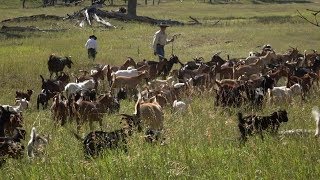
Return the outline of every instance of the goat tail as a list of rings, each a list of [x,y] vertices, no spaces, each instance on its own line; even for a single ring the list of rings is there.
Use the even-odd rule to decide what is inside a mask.
[[[34,147],[34,143],[36,136],[36,129],[34,126],[31,131],[30,138],[30,140],[27,145],[27,154],[29,158],[33,158],[34,156],[34,151],[33,153]]]

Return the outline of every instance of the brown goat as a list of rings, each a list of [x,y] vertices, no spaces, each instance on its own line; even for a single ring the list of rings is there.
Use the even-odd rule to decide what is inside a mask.
[[[155,97],[149,100],[149,102],[145,102],[140,98],[139,97],[136,103],[136,113],[141,120],[144,127],[144,128],[160,131],[163,129],[164,118],[164,114],[163,113],[162,108],[157,101],[156,97]],[[138,111],[138,106],[140,107]]]
[[[51,110],[54,121],[59,122],[63,125],[65,124],[68,116],[68,109],[66,100],[61,93],[57,93],[53,98],[53,103],[51,107]]]

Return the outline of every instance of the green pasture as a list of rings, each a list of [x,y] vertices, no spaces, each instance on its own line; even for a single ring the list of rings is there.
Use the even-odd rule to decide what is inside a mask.
[[[127,154],[121,151],[106,151],[103,157],[90,160],[85,160],[81,145],[68,130],[77,128],[74,121],[61,128],[53,123],[50,110],[36,111],[36,96],[41,90],[40,74],[48,78],[47,59],[53,53],[63,56],[72,56],[75,65],[70,69],[65,69],[68,73],[79,74],[78,69],[88,70],[96,64],[105,64],[120,65],[127,57],[131,57],[136,61],[156,59],[151,48],[152,37],[158,27],[142,23],[132,22],[122,22],[110,19],[111,24],[115,25],[117,29],[106,29],[96,24],[80,28],[75,21],[65,20],[44,20],[0,23],[0,26],[34,26],[44,29],[64,29],[60,32],[9,32],[21,36],[20,38],[8,37],[0,32],[0,104],[13,104],[16,90],[34,89],[35,93],[32,97],[31,108],[24,113],[25,127],[28,133],[25,145],[29,139],[29,132],[34,125],[41,134],[50,134],[50,141],[46,153],[43,157],[30,160],[26,157],[20,160],[9,159],[1,169],[0,179],[318,179],[320,175],[320,142],[313,135],[301,137],[276,137],[265,135],[265,141],[255,136],[250,138],[245,147],[239,147],[236,114],[239,110],[247,114],[257,112],[243,109],[223,109],[214,107],[214,94],[210,92],[194,95],[188,112],[182,115],[172,113],[170,108],[165,108],[165,145],[151,145],[144,142],[142,133],[137,133],[130,137]],[[174,43],[166,46],[166,55],[169,56],[173,51],[183,63],[199,56],[209,61],[213,54],[219,51],[224,59],[228,54],[232,58],[246,57],[250,51],[260,51],[259,45],[271,44],[277,53],[284,53],[291,47],[296,47],[302,52],[320,48],[320,28],[307,23],[298,16],[297,10],[312,18],[305,9],[317,9],[320,0],[304,3],[290,2],[234,1],[227,3],[220,1],[212,4],[194,0],[177,1],[169,0],[153,6],[149,0],[149,5],[144,5],[144,1],[138,0],[137,14],[159,19],[169,19],[188,22],[190,16],[198,19],[203,25],[183,26],[174,26],[167,29],[168,35],[181,34]],[[281,130],[290,129],[315,129],[315,123],[311,117],[312,106],[319,105],[319,89],[317,88],[310,95],[305,103],[297,97],[292,104],[268,105],[257,114],[266,115],[281,108],[286,109],[289,115],[289,122],[281,125]],[[27,1],[27,9],[22,9],[20,0],[0,0],[0,21],[10,18],[42,14],[65,16],[79,10],[90,2],[74,7],[59,6],[42,8],[38,1]],[[98,37],[99,46],[96,62],[89,62],[84,45],[88,36],[94,33]],[[106,115],[103,124],[103,130],[108,131],[119,128],[120,115]],[[119,112],[129,114],[134,112],[134,102],[123,101]],[[114,10],[125,3],[122,1],[115,1],[115,6],[104,7],[105,10]],[[89,125],[82,127],[82,135],[89,133]],[[99,129],[96,123],[94,128]]]

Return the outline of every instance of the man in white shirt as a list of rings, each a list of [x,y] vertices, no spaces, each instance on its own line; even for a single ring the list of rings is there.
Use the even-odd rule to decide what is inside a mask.
[[[174,38],[173,38],[169,40],[167,39],[167,35],[165,31],[167,27],[169,27],[170,26],[163,22],[159,24],[160,30],[155,33],[153,39],[153,45],[154,55],[158,55],[160,60],[164,58],[165,54],[164,50],[164,46],[169,43],[174,41]]]
[[[95,60],[95,59],[97,52],[97,37],[95,35],[91,35],[90,37],[89,35],[89,38],[86,43],[85,46],[87,48],[88,52],[88,58],[91,59]]]

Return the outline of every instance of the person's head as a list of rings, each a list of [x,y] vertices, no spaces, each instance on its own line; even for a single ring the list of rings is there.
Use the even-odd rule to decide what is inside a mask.
[[[89,39],[92,39],[97,40],[97,37],[95,35],[91,35],[90,37],[89,35]]]
[[[161,22],[159,25],[160,29],[163,31],[165,31],[168,26],[169,28],[169,25],[165,22]]]

